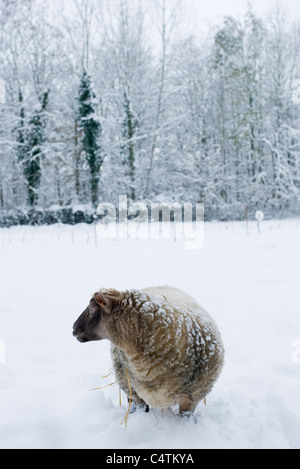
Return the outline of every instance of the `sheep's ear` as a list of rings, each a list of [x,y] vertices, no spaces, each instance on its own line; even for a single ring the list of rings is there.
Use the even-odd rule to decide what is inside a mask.
[[[102,309],[105,313],[110,314],[111,312],[111,305],[109,300],[102,294],[100,292],[96,292],[93,297],[93,298],[96,302]]]

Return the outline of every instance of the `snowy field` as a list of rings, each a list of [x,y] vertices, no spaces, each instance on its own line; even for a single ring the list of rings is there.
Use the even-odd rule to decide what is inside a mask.
[[[254,222],[247,237],[244,223],[206,223],[204,248],[188,252],[183,241],[165,240],[95,240],[93,226],[18,227],[0,230],[0,341],[1,347],[0,364],[0,448],[147,448],[190,449],[201,448],[300,448],[300,355],[294,345],[300,336],[300,219],[283,221],[264,221],[260,236]],[[225,344],[226,362],[222,375],[207,399],[207,406],[199,405],[196,411],[197,422],[180,418],[174,410],[163,414],[156,408],[147,413],[138,412],[129,416],[127,429],[122,425],[127,409],[124,394],[119,407],[119,390],[116,385],[95,392],[89,389],[113,383],[114,377],[103,378],[109,371],[111,366],[108,341],[81,344],[72,337],[72,325],[88,303],[91,295],[100,287],[135,288],[166,284],[181,288],[193,295],[208,310],[218,323]]]

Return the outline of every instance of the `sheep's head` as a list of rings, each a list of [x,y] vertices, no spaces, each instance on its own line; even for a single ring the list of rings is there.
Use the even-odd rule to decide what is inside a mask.
[[[107,327],[112,310],[112,303],[111,299],[99,292],[95,293],[88,306],[73,325],[73,334],[81,343],[92,341],[96,341],[109,338],[107,331]]]

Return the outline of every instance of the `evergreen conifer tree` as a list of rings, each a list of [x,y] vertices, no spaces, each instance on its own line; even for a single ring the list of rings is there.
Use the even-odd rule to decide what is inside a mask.
[[[37,191],[40,184],[41,176],[41,166],[42,146],[45,139],[45,126],[44,113],[47,107],[49,95],[49,91],[45,92],[41,100],[41,109],[33,114],[30,120],[27,129],[25,125],[25,112],[23,104],[23,97],[21,91],[19,93],[19,101],[21,106],[20,115],[20,120],[18,132],[18,144],[19,142],[18,156],[23,168],[23,172],[27,182],[28,196],[28,200],[31,207],[36,205],[38,197]]]
[[[102,128],[100,122],[95,117],[95,113],[93,101],[96,95],[92,92],[91,87],[90,78],[84,70],[80,83],[79,94],[79,111],[78,109],[79,117],[79,124],[83,134],[81,143],[90,172],[91,201],[94,206],[96,206],[98,202],[98,191],[100,176],[100,172],[103,161],[103,158],[99,142],[102,132]]]

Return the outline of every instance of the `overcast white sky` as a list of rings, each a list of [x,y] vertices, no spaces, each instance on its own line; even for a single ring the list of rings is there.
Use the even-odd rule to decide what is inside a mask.
[[[300,0],[230,0],[184,0],[189,14],[192,28],[192,22],[198,27],[205,28],[207,33],[207,25],[216,23],[223,15],[231,15],[235,17],[242,17],[249,5],[252,5],[254,12],[264,15],[267,15],[278,4],[287,10],[290,14],[291,19],[300,19]]]
[[[185,0],[185,4],[191,3],[194,10],[204,19],[206,19],[214,21],[218,16],[231,15],[241,15],[248,9],[248,5],[252,5],[255,11],[262,13],[266,13],[278,5],[285,7],[291,12],[293,16],[296,15],[300,18],[300,1],[298,0],[246,0]]]
[[[175,30],[176,39],[182,39],[187,36],[194,35],[199,38],[206,38],[212,26],[216,26],[224,16],[229,15],[241,20],[250,7],[260,17],[266,18],[279,6],[286,14],[287,18],[300,21],[300,0],[167,0],[167,7],[173,7],[178,1],[180,5],[178,21]],[[57,7],[54,11],[54,20],[56,21],[57,12],[62,10],[62,5],[66,6],[64,10],[66,17],[72,17],[77,14],[74,8],[74,0],[49,0],[50,6],[56,3]],[[150,22],[148,25],[150,28],[154,46],[155,48],[156,40],[160,48],[160,37],[155,38],[159,30],[156,26],[160,25],[159,21],[155,24],[152,23],[153,19],[150,14]],[[149,6],[149,12],[153,9],[154,0],[148,0],[144,4]],[[113,0],[106,0],[108,4],[113,3]],[[105,0],[103,0],[104,10],[106,11],[105,4]],[[45,0],[39,0],[42,4]]]

